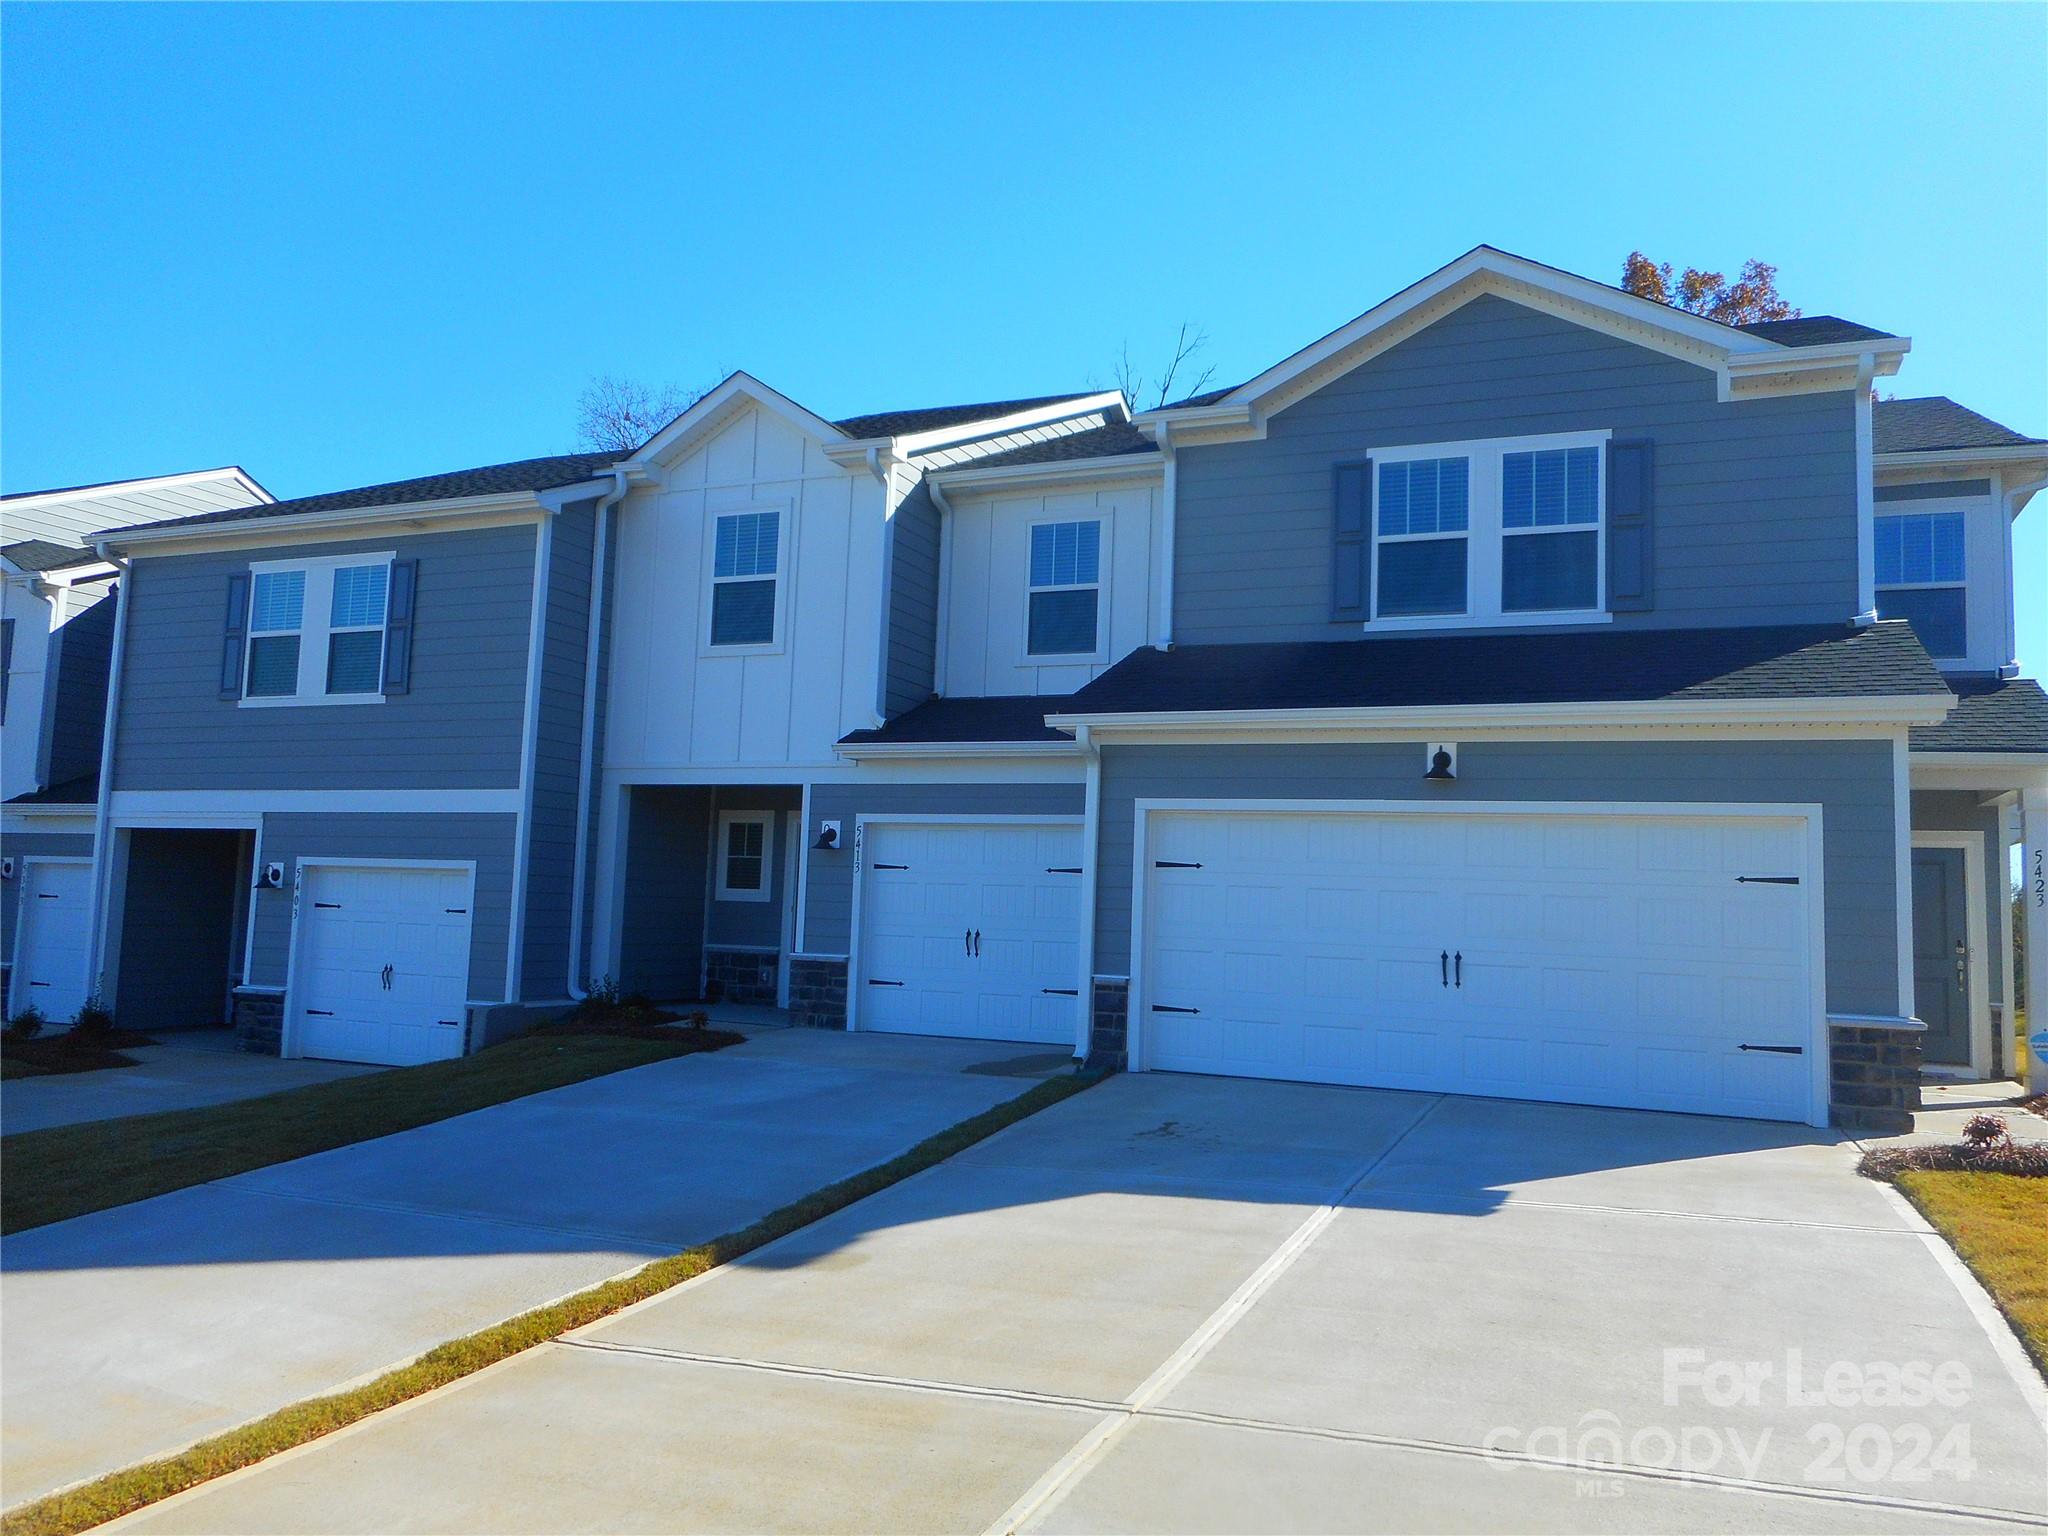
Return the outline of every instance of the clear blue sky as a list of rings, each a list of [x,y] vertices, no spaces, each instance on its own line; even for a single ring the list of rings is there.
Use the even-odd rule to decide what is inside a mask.
[[[16,490],[238,462],[285,496],[567,449],[578,390],[598,372],[698,384],[742,366],[825,414],[1063,390],[1106,381],[1120,342],[1146,361],[1185,317],[1206,327],[1219,382],[1236,382],[1480,241],[1612,281],[1627,250],[1732,271],[1749,255],[1776,262],[1793,301],[1914,336],[1899,394],[1949,394],[2019,429],[2048,435],[2048,7],[2011,6],[1128,8],[13,5],[4,8],[4,320],[4,488]],[[2020,520],[2022,656],[2048,671],[2048,494]]]

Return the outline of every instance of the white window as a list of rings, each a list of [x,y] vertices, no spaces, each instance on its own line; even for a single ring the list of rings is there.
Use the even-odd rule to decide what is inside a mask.
[[[1965,516],[1960,510],[1878,516],[1875,523],[1875,561],[1879,616],[1908,620],[1930,655],[1948,660],[1967,655]]]
[[[1370,627],[1395,629],[1605,620],[1605,446],[1609,433],[1597,432],[1373,450],[1373,588]]]
[[[764,902],[770,899],[769,880],[770,813],[724,812],[719,817],[717,868],[715,891],[716,899]]]
[[[780,513],[769,510],[720,514],[714,518],[709,643],[713,647],[761,647],[773,645],[777,634],[780,538]]]
[[[1098,519],[1034,524],[1031,528],[1026,652],[1031,656],[1094,656],[1099,650],[1101,578],[1101,524]]]
[[[252,565],[243,703],[303,703],[381,701],[392,554],[391,553]]]

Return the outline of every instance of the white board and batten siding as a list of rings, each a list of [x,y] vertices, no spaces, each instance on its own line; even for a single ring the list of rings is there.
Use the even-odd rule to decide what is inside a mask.
[[[1134,1065],[1160,1069],[1825,1123],[1825,1054],[1820,1023],[1817,841],[1804,818],[1788,815],[1632,813],[1624,806],[1593,815],[1548,812],[1152,810],[1140,841],[1143,963],[1132,996]]]
[[[1141,478],[1108,487],[999,495],[953,494],[947,577],[949,583],[941,692],[948,696],[1063,694],[1077,690],[1149,640],[1157,607],[1155,551],[1159,548],[1162,499],[1158,482]],[[1100,650],[1086,660],[1035,659],[1027,654],[1030,530],[1035,523],[1100,520],[1102,597],[1098,614]]]
[[[616,530],[617,569],[606,765],[620,771],[667,765],[833,764],[835,742],[848,731],[874,723],[883,608],[883,488],[870,474],[842,469],[823,455],[820,443],[774,413],[751,407],[737,414],[670,470],[666,486],[635,491],[621,505]],[[722,655],[706,647],[710,528],[718,513],[779,510],[779,642]]]

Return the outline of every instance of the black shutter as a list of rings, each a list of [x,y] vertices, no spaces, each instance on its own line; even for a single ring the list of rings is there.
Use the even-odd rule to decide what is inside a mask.
[[[383,687],[384,694],[403,694],[409,692],[414,613],[416,604],[416,560],[401,560],[392,562],[387,611]]]
[[[1654,489],[1653,444],[1650,439],[1610,440],[1607,453],[1607,583],[1610,612],[1645,612],[1653,608],[1653,511]]]
[[[219,687],[219,696],[224,699],[239,699],[243,693],[246,641],[249,611],[250,576],[246,571],[229,575]]]
[[[1372,580],[1372,542],[1370,524],[1371,461],[1359,461],[1335,465],[1333,473],[1332,621],[1362,621],[1369,618]]]

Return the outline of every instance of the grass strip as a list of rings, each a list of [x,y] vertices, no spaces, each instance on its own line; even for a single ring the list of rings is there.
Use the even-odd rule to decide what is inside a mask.
[[[345,1427],[677,1286],[925,1170],[1025,1118],[1092,1086],[1101,1075],[1076,1073],[1042,1081],[1018,1097],[935,1134],[893,1160],[820,1189],[740,1230],[654,1261],[633,1272],[445,1344],[357,1388],[292,1405],[169,1457],[122,1470],[24,1506],[0,1519],[0,1536],[70,1536]]]
[[[1899,1174],[1894,1183],[1945,1238],[1988,1291],[2043,1374],[2048,1376],[2048,1178],[1992,1173],[1915,1170]]]
[[[430,1123],[618,1071],[737,1043],[743,1038],[725,1031],[664,1029],[658,1038],[536,1034],[516,1038],[463,1058],[374,1073],[223,1104],[48,1128],[0,1138],[6,1176],[0,1183],[0,1233],[12,1233]]]

